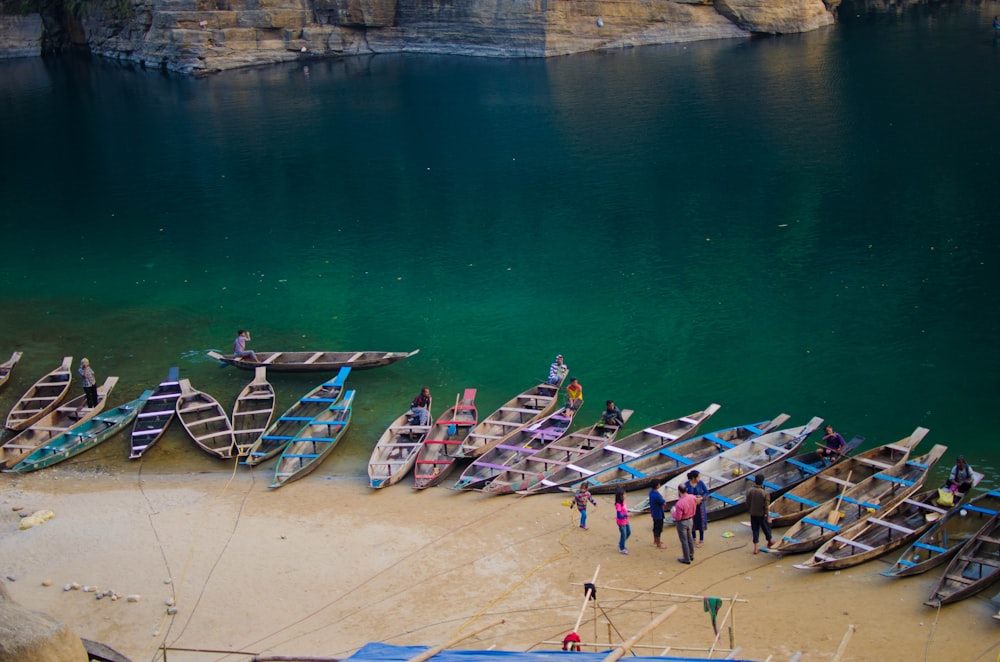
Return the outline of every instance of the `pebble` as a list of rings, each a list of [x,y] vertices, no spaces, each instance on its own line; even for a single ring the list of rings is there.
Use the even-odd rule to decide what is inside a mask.
[[[164,585],[168,585],[172,583],[172,579],[168,577],[163,580]]]
[[[103,599],[105,597],[105,593],[103,592],[97,592],[95,596],[96,599],[99,600]]]
[[[178,608],[174,606],[172,606],[167,608],[166,613],[169,615],[173,615],[177,614],[178,610]]]
[[[12,511],[17,512],[22,511],[24,508],[24,506],[19,505],[17,506],[12,507]]]
[[[16,578],[12,576],[8,575],[7,574],[6,579],[11,582],[16,582]]]
[[[139,602],[141,598],[142,597],[138,594],[131,594],[127,596],[127,602],[134,603]]]
[[[50,579],[46,579],[41,582],[42,587],[48,587],[52,585],[53,581]]]
[[[86,585],[81,589],[86,593],[94,592],[96,591],[96,587],[88,586],[90,585]]]
[[[175,600],[172,598],[168,598],[170,599],[165,600],[165,605],[169,607],[173,607],[175,604]]]
[[[81,586],[78,582],[73,582],[69,585],[71,590],[78,590],[82,587]]]

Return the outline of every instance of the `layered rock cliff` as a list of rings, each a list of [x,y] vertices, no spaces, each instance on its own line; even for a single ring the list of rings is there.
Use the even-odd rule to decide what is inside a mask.
[[[97,0],[59,5],[54,20],[45,20],[46,29],[60,34],[48,43],[62,43],[107,57],[180,72],[198,74],[244,66],[329,56],[369,53],[414,52],[509,57],[543,57],[630,46],[805,31],[833,23],[835,6],[820,0]]]

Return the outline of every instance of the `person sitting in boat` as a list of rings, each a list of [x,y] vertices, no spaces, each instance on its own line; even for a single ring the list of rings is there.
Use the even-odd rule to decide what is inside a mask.
[[[993,29],[996,30],[1000,31],[1000,16],[995,16],[992,23]]]
[[[550,384],[560,384],[564,378],[568,368],[564,363],[563,356],[560,354],[556,356],[556,360],[550,365],[547,382]]]
[[[824,429],[823,446],[820,451],[825,462],[835,462],[840,459],[846,446],[846,442],[842,435],[834,431],[831,425],[826,425]]]
[[[603,434],[610,434],[612,426],[616,428],[622,427],[625,423],[620,410],[615,404],[613,400],[606,400],[606,410],[602,413],[602,417],[598,424],[599,431]]]
[[[970,465],[966,462],[965,457],[961,455],[956,458],[956,465],[952,470],[946,483],[946,487],[963,494],[967,493],[973,486],[973,471]]]
[[[413,400],[411,404],[410,413],[411,419],[415,419],[417,425],[425,426],[430,424],[431,415],[430,410],[431,399],[430,392],[428,387],[423,387],[420,392]]]
[[[239,329],[238,334],[234,342],[234,357],[238,359],[243,358],[248,358],[254,362],[258,362],[258,359],[254,351],[246,349],[246,343],[251,340],[249,331],[243,329]]]
[[[566,388],[568,399],[567,407],[572,410],[578,409],[581,405],[583,401],[582,387],[579,383],[576,377],[570,377],[569,382]]]

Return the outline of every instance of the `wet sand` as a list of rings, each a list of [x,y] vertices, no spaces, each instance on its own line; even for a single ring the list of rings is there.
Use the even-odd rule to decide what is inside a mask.
[[[598,495],[588,531],[581,530],[564,494],[496,498],[438,488],[415,493],[406,483],[375,492],[360,475],[340,476],[324,470],[274,492],[267,489],[269,473],[245,470],[194,474],[155,474],[141,468],[111,474],[101,470],[53,469],[24,476],[0,475],[0,573],[16,601],[66,622],[78,635],[106,643],[135,660],[152,660],[158,647],[223,650],[272,655],[346,656],[368,641],[430,646],[503,619],[501,623],[462,643],[459,647],[516,650],[548,648],[572,629],[583,603],[583,585],[597,571],[598,600],[586,609],[579,630],[583,641],[607,646],[633,634],[673,603],[681,604],[677,612],[643,641],[659,654],[666,647],[710,648],[716,638],[700,598],[675,598],[665,594],[746,598],[735,610],[735,641],[743,658],[785,660],[801,650],[804,660],[830,660],[851,623],[857,627],[847,646],[845,660],[993,660],[1000,645],[1000,623],[990,617],[998,610],[988,599],[994,592],[937,610],[921,605],[937,574],[895,581],[878,575],[888,564],[880,560],[838,573],[804,572],[791,566],[805,558],[752,555],[749,530],[738,518],[712,523],[693,566],[679,564],[675,530],[665,530],[666,551],[653,548],[648,517],[633,517],[629,556],[618,554],[612,498]],[[138,602],[95,600],[95,594],[62,588],[71,582],[142,597]],[[32,529],[18,532],[19,506],[28,511],[51,509],[56,517]],[[169,651],[170,662],[249,657]],[[177,615],[166,614],[168,600],[176,602]],[[726,628],[716,646],[728,648]]]

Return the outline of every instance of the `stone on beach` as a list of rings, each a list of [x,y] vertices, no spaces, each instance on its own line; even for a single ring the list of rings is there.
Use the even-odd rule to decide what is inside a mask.
[[[39,510],[29,516],[22,519],[19,525],[19,530],[25,530],[33,527],[51,519],[55,516],[53,511],[49,510]]]

